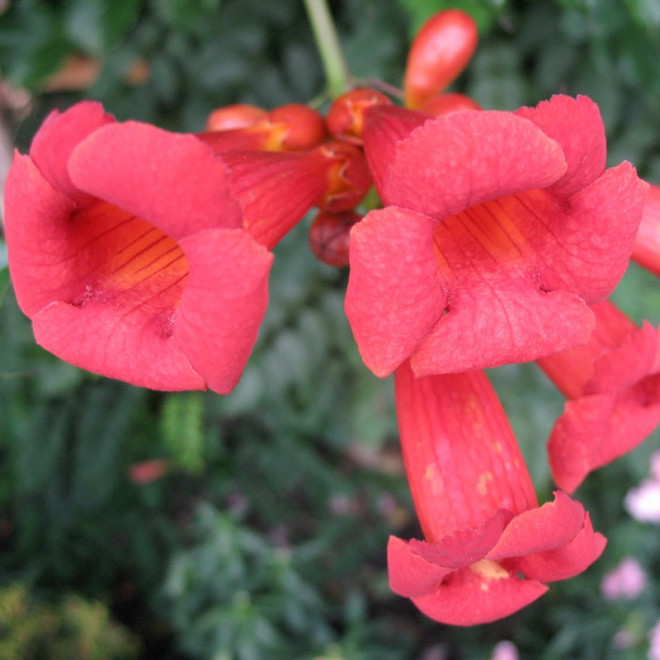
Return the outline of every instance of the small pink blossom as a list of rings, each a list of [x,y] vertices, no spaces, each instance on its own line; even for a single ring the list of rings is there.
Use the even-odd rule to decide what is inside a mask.
[[[506,640],[497,643],[494,648],[492,653],[491,660],[519,660],[519,654],[517,648],[513,642]]]
[[[647,582],[647,576],[637,560],[632,557],[628,556],[622,559],[618,566],[606,575],[601,584],[601,591],[604,597],[608,600],[635,600],[643,591]]]
[[[650,645],[649,651],[647,656],[648,660],[660,660],[660,621],[658,621],[654,627],[649,631],[648,637]]]
[[[624,505],[629,514],[634,518],[642,522],[656,523],[660,523],[660,482],[650,479],[646,479],[640,483],[640,485],[628,491],[624,501]]]

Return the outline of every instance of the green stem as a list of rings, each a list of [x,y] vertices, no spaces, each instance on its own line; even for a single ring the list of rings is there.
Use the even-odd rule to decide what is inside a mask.
[[[332,98],[336,98],[346,91],[349,77],[348,69],[331,15],[329,11],[325,0],[304,0],[305,5],[316,43],[322,62],[326,78],[329,93]]]

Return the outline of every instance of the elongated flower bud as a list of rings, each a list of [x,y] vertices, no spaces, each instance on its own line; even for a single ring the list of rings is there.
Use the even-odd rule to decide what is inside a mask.
[[[409,53],[404,79],[405,106],[417,109],[427,100],[447,87],[464,69],[473,55],[476,48],[478,37],[477,27],[473,19],[462,10],[447,10],[434,15],[422,28],[415,38]]]

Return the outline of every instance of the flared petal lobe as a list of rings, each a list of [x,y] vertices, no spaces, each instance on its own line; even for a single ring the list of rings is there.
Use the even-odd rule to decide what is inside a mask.
[[[426,541],[390,538],[388,545],[388,568],[391,588],[400,595],[410,598],[421,611],[437,621],[457,625],[472,625],[496,620],[517,611],[545,593],[548,581],[567,578],[585,570],[602,552],[606,539],[594,532],[583,506],[562,492],[555,492],[555,501],[539,507],[526,468],[505,415],[483,372],[416,377],[406,362],[395,372],[396,400],[403,455],[415,507]]]
[[[603,301],[614,288],[627,267],[648,189],[628,163],[604,172],[605,138],[597,106],[587,99],[557,96],[533,109],[526,108],[514,113],[488,111],[455,113],[421,122],[415,112],[404,122],[405,110],[380,107],[367,113],[364,145],[376,184],[386,205],[398,214],[413,211],[436,223],[431,238],[415,240],[414,254],[425,264],[433,257],[445,299],[433,315],[427,302],[417,310],[422,286],[411,281],[408,315],[438,322],[423,337],[418,323],[409,336],[368,302],[372,291],[398,291],[398,264],[406,250],[385,250],[396,230],[391,222],[371,222],[372,228],[363,234],[358,223],[351,237],[351,269],[347,314],[366,365],[381,377],[398,367],[396,360],[410,357],[415,374],[450,373],[536,359],[586,342],[595,321],[587,305]],[[381,137],[376,129],[383,124],[390,129]]]
[[[592,305],[596,320],[594,332],[586,345],[540,359],[538,364],[568,398],[563,415],[556,421],[547,446],[554,481],[567,492],[573,492],[590,472],[612,461],[639,445],[660,423],[660,332],[648,323],[638,327],[610,302]]]
[[[209,387],[224,394],[236,384],[253,345],[267,304],[267,278],[273,256],[242,229],[242,212],[229,187],[229,174],[226,165],[195,137],[173,134],[138,122],[115,123],[94,104],[85,103],[48,120],[32,146],[37,158],[17,154],[8,176],[6,203],[6,230],[10,270],[19,306],[32,319],[36,340],[48,350],[82,368],[137,385],[164,390],[201,389]],[[62,144],[57,144],[58,126],[63,130]]]

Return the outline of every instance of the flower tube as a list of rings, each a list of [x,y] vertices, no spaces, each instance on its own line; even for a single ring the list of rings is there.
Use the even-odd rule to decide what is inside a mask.
[[[407,541],[391,536],[388,546],[388,567],[391,587],[397,594],[409,597],[422,612],[439,622],[457,625],[472,625],[500,619],[531,603],[547,591],[547,582],[569,578],[585,570],[602,552],[606,542],[603,536],[593,531],[589,516],[580,504],[558,490],[553,501],[539,506],[529,474],[504,412],[485,374],[480,371],[416,378],[406,362],[395,373],[396,402],[403,456],[415,507],[425,539]]]
[[[364,362],[377,376],[386,376],[409,357],[415,374],[451,373],[531,360],[586,342],[595,321],[588,305],[604,300],[622,277],[631,255],[648,188],[627,162],[605,171],[606,146],[603,126],[597,106],[585,97],[556,96],[534,108],[523,108],[513,113],[497,111],[459,112],[435,118],[404,109],[379,106],[367,110],[363,139],[367,160],[385,208],[369,212],[352,230],[350,244],[350,275],[345,309]]]

